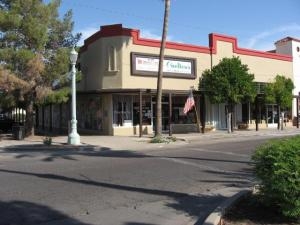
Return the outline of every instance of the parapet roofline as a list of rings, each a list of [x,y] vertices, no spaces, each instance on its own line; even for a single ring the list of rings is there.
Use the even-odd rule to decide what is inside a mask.
[[[294,38],[289,36],[287,37],[286,37],[275,42],[275,45],[287,42],[292,41],[300,42],[300,39]]]
[[[292,61],[292,57],[288,55],[284,55],[271,52],[261,51],[243,48],[238,47],[237,38],[231,36],[213,33],[209,34],[209,46],[207,47],[188,44],[172,42],[167,41],[166,46],[167,49],[171,49],[183,51],[195,52],[209,54],[217,54],[217,41],[228,42],[232,44],[233,52],[238,54],[259,57],[275,59],[285,61]],[[152,39],[144,38],[140,37],[140,30],[127,28],[123,28],[122,24],[115,24],[111,25],[101,26],[99,31],[98,31],[84,41],[84,46],[81,47],[80,52],[83,52],[87,50],[89,45],[99,39],[104,37],[123,36],[127,36],[132,37],[133,44],[138,45],[144,46],[155,47],[159,48],[161,44],[161,41]]]

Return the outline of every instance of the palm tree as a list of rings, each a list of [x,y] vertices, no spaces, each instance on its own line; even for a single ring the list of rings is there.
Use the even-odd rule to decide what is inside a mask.
[[[156,108],[156,122],[155,137],[157,138],[161,138],[162,134],[162,103],[161,105],[162,97],[162,88],[163,68],[164,52],[165,50],[166,40],[168,28],[168,22],[170,7],[170,0],[164,0],[165,4],[164,19],[162,35],[161,42],[159,60],[159,66],[157,84]]]

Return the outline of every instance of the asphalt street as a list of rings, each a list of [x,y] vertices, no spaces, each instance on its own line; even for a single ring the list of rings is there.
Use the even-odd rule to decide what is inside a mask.
[[[0,225],[32,225],[36,224],[51,225],[67,225],[71,224],[88,225],[122,225],[197,224],[201,224],[211,211],[222,201],[226,198],[226,193],[236,189],[240,189],[252,187],[255,181],[252,172],[251,155],[256,147],[270,137],[262,137],[219,139],[207,141],[195,141],[191,143],[184,142],[174,145],[155,145],[139,150],[121,150],[95,149],[85,150],[61,149],[41,150],[35,149],[3,150],[0,154]]]

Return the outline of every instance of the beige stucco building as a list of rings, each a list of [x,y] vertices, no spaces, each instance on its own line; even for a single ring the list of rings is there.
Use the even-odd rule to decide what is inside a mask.
[[[136,135],[153,133],[153,126],[155,122],[155,97],[157,81],[158,60],[160,41],[140,37],[140,30],[125,28],[120,24],[101,26],[100,30],[85,40],[79,54],[78,64],[82,74],[82,79],[77,88],[77,116],[79,132],[90,132],[107,135]],[[191,110],[186,116],[183,112],[183,108],[191,88],[195,90],[194,95],[196,102],[196,108],[203,126],[219,129],[226,128],[225,111],[225,104],[212,105],[198,88],[199,80],[203,71],[217,65],[222,58],[239,56],[243,64],[247,64],[259,87],[261,83],[271,82],[276,75],[280,74],[293,79],[292,56],[273,53],[239,48],[237,38],[218,34],[209,34],[209,46],[205,47],[180,43],[167,42],[165,52],[162,107],[163,115],[163,130],[170,133],[196,131],[198,130],[195,110]],[[235,123],[252,123],[254,110],[250,102],[236,106]],[[274,119],[275,105],[271,106],[263,106],[260,112],[260,120],[262,128],[275,123]]]

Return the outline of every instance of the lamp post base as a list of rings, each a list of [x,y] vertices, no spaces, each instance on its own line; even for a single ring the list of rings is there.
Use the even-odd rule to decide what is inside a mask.
[[[80,137],[78,133],[70,133],[68,137],[68,144],[75,145],[79,145],[80,143]]]

